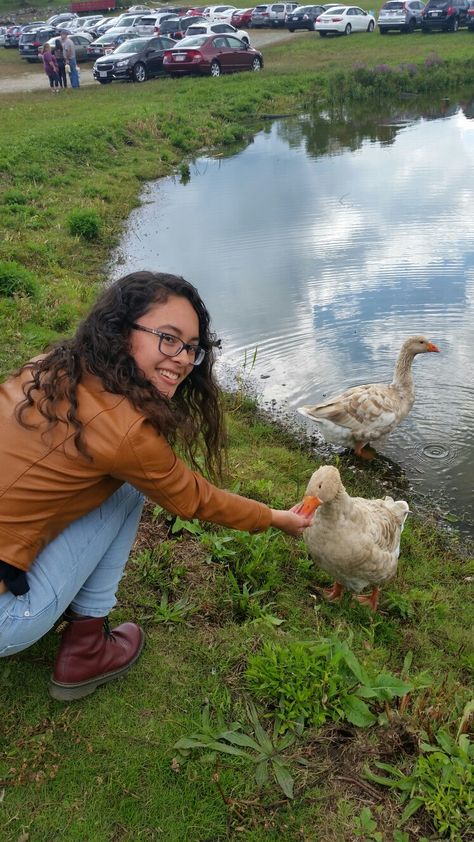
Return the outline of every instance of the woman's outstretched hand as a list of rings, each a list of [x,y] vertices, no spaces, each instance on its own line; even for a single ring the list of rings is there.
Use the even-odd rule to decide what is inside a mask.
[[[297,511],[300,507],[300,503],[289,510],[272,510],[272,526],[279,529],[293,537],[299,537],[303,534],[304,529],[311,525],[314,514],[308,516],[298,514]]]

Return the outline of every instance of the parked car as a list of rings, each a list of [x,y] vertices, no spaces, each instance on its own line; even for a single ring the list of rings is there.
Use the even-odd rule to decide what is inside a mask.
[[[205,17],[209,18],[211,22],[223,21],[224,22],[230,22],[231,17],[234,11],[236,11],[236,7],[232,5],[219,5],[217,6],[210,6],[205,8],[203,13]]]
[[[21,33],[19,41],[19,51],[20,57],[30,63],[36,62],[41,60],[38,53],[38,49],[51,40],[54,41],[59,35],[58,30],[52,27],[41,27],[26,33]]]
[[[294,32],[299,29],[306,29],[309,31],[314,31],[316,19],[325,12],[325,7],[318,5],[314,6],[298,6],[292,13],[288,15],[286,24],[289,32]]]
[[[391,30],[408,33],[413,32],[416,28],[421,26],[422,14],[425,4],[422,0],[389,0],[381,7],[377,23],[381,35],[385,34]]]
[[[422,15],[421,29],[425,33],[437,29],[456,32],[462,26],[468,26],[469,20],[468,16],[469,6],[469,0],[428,0],[423,10]]]
[[[159,26],[159,33],[168,36],[175,40],[180,40],[186,36],[188,28],[195,23],[199,23],[208,24],[210,19],[206,18],[189,15],[185,17],[173,17],[162,20]]]
[[[249,44],[249,34],[244,30],[238,30],[230,24],[224,23],[204,23],[200,23],[192,24],[188,29],[186,34],[188,38],[195,35],[230,34]]]
[[[470,5],[468,11],[468,28],[470,32],[474,31],[474,0],[470,0]]]
[[[84,31],[93,30],[98,23],[103,20],[103,15],[97,15],[95,16],[89,16],[82,18],[77,18],[77,29]]]
[[[162,36],[155,36],[151,38],[136,38],[126,41],[116,48],[113,52],[98,59],[93,66],[93,76],[100,84],[106,84],[116,80],[125,80],[143,83],[148,78],[163,74],[163,58],[165,51],[176,44],[173,40]]]
[[[185,38],[176,46],[164,53],[163,68],[173,76],[194,73],[217,77],[224,73],[248,70],[257,71],[263,69],[263,57],[261,53],[236,37],[227,35],[200,35]]]
[[[63,12],[65,13],[55,14],[46,20],[46,25],[58,28],[59,27],[60,29],[62,25],[78,17],[77,13],[69,12]]]
[[[238,9],[232,13],[230,23],[237,28],[244,27],[250,27],[251,23],[251,16],[254,8],[248,8],[246,9]]]
[[[5,26],[0,26],[0,45],[3,45],[5,40],[5,35],[7,27]]]
[[[298,7],[298,3],[294,2],[289,3],[273,3],[269,5],[269,17],[270,25],[275,28],[285,26],[288,14],[290,14]]]
[[[251,17],[251,27],[255,28],[260,27],[265,27],[270,26],[269,7],[270,4],[260,4],[254,7]]]
[[[17,25],[14,25],[7,27],[4,38],[4,48],[18,48],[19,44],[19,40],[22,32],[22,27]]]
[[[92,42],[87,48],[88,57],[92,60],[112,52],[125,41],[136,38],[136,34],[132,32],[115,34],[113,32],[107,33]]]
[[[349,35],[353,32],[362,31],[373,32],[375,27],[375,17],[359,7],[341,6],[333,6],[317,18],[316,23],[316,29],[322,38],[330,33]]]

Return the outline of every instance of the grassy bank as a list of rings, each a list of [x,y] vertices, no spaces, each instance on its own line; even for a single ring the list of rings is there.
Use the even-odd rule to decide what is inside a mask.
[[[78,704],[62,706],[46,697],[46,685],[59,638],[54,632],[22,654],[0,664],[0,840],[4,842],[166,840],[172,842],[216,842],[223,839],[396,842],[441,838],[468,840],[472,765],[464,733],[469,727],[469,689],[473,679],[472,608],[467,592],[474,567],[455,539],[438,532],[435,524],[412,515],[404,531],[398,577],[384,590],[380,613],[375,616],[346,597],[340,605],[326,603],[320,592],[328,579],[310,564],[302,544],[272,533],[252,537],[171,521],[150,505],[112,619],[135,619],[146,628],[148,642],[143,657],[128,677]],[[297,39],[294,48],[265,49],[265,73],[218,79],[158,80],[141,86],[123,85],[85,89],[51,98],[49,92],[1,98],[0,147],[0,221],[5,237],[0,246],[0,260],[10,264],[9,277],[32,294],[0,297],[0,367],[4,373],[74,325],[104,279],[104,265],[145,180],[169,174],[204,147],[222,152],[244,143],[267,115],[299,111],[319,102],[338,108],[350,97],[387,109],[386,92],[448,91],[472,73],[470,33],[423,37],[419,33],[409,38]],[[247,400],[229,399],[230,453],[229,486],[277,506],[293,505],[300,498],[318,458],[263,418]],[[378,463],[360,472],[349,458],[338,461],[350,493],[381,494]],[[373,775],[388,775],[393,786],[377,784]],[[396,69],[406,61],[416,66],[416,72]],[[419,809],[403,822],[406,804]],[[374,68],[389,63],[394,72]],[[442,62],[427,61],[434,51]]]

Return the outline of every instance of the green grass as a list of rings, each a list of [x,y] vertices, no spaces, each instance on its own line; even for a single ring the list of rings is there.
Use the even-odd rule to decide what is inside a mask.
[[[408,841],[397,834],[403,810],[395,794],[382,788],[371,790],[363,776],[364,763],[387,762],[411,772],[417,757],[417,736],[424,730],[432,742],[441,726],[454,737],[473,681],[472,608],[466,593],[474,562],[459,540],[440,531],[435,522],[411,516],[404,531],[398,575],[382,593],[381,613],[375,616],[346,596],[340,606],[323,602],[319,589],[328,583],[324,574],[312,568],[301,543],[274,536],[259,562],[261,545],[229,542],[223,530],[170,530],[170,523],[150,507],[120,591],[113,620],[135,619],[146,627],[147,644],[143,657],[128,677],[75,704],[62,706],[47,697],[46,686],[59,639],[54,632],[17,657],[0,662],[0,841],[119,842],[142,840],[207,842],[227,839],[344,842],[362,838]],[[461,32],[454,36],[364,37],[322,40],[311,35],[265,51],[265,72],[218,79],[157,80],[146,84],[88,88],[52,99],[48,92],[0,97],[0,225],[0,262],[16,262],[32,273],[40,288],[36,297],[0,298],[0,369],[4,374],[58,336],[71,330],[106,276],[105,264],[145,181],[174,172],[205,147],[224,153],[246,143],[266,115],[301,111],[317,103],[338,106],[352,97],[368,98],[372,108],[390,109],[377,77],[353,65],[412,62],[421,66],[433,50],[445,63],[418,76],[412,84],[442,92],[472,73],[472,34]],[[177,740],[199,731],[203,706],[208,704],[213,723],[237,721],[251,734],[245,701],[251,690],[245,675],[249,654],[261,652],[264,640],[288,647],[334,636],[346,641],[371,676],[389,671],[415,685],[408,698],[376,706],[377,725],[363,729],[338,723],[305,729],[284,754],[295,783],[295,801],[287,802],[274,780],[258,786],[244,759],[220,754],[182,758],[173,747]],[[242,395],[229,401],[230,441],[230,486],[277,506],[291,505],[300,499],[316,460],[287,433],[269,424]],[[381,496],[378,466],[355,472],[348,456],[338,464],[350,493]],[[98,214],[98,240],[88,241],[70,234],[67,217],[75,209]],[[433,837],[433,817],[423,808],[403,828],[412,840]],[[259,718],[271,730],[278,700],[259,702]],[[0,51],[0,64],[5,68],[11,59]],[[255,596],[243,593],[246,582]]]

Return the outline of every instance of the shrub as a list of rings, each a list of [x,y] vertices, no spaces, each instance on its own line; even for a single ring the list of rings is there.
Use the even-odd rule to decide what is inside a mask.
[[[5,297],[12,297],[16,294],[34,296],[37,294],[38,288],[37,281],[33,273],[28,270],[18,263],[14,261],[0,261],[0,296]]]
[[[3,203],[7,205],[23,205],[27,204],[28,200],[26,195],[16,188],[12,188],[5,191],[3,195]]]
[[[79,236],[88,241],[94,240],[98,238],[101,226],[101,220],[99,215],[94,209],[84,209],[76,208],[67,216],[67,221],[71,235]]]
[[[376,723],[377,718],[370,708],[375,702],[388,701],[411,690],[413,686],[387,673],[371,677],[366,672],[346,643],[334,636],[314,643],[294,642],[284,646],[268,643],[264,644],[262,651],[249,657],[246,678],[249,689],[263,702],[273,709],[277,708],[283,729],[301,726],[305,723],[319,727],[328,719],[334,721],[344,719],[362,728]]]

